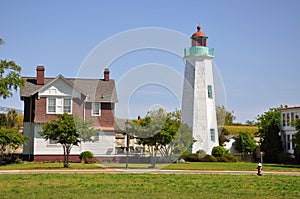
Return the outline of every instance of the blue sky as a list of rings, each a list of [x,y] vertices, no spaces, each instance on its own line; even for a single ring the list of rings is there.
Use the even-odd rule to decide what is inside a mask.
[[[291,106],[300,105],[300,84],[297,83],[300,72],[300,11],[300,1],[296,0],[279,1],[275,0],[265,1],[256,0],[250,1],[229,0],[225,1],[118,1],[32,1],[1,0],[0,22],[1,26],[0,33],[6,44],[0,47],[0,58],[13,60],[22,66],[22,76],[35,76],[35,69],[38,64],[43,64],[46,68],[46,76],[55,77],[60,73],[67,77],[76,77],[81,66],[85,59],[94,48],[102,42],[115,35],[131,29],[147,27],[157,27],[174,30],[186,35],[190,35],[194,33],[198,24],[202,25],[202,29],[208,36],[208,46],[215,48],[215,63],[223,79],[226,91],[226,105],[228,110],[233,110],[239,122],[251,120],[271,107],[276,107],[282,104],[286,104]],[[129,54],[120,58],[111,65],[111,77],[117,81],[134,66],[155,62],[167,65],[182,74],[184,69],[184,63],[180,57],[154,50],[142,50],[144,51]],[[179,108],[180,104],[173,94],[155,85],[148,85],[143,88],[139,88],[130,98],[130,106],[132,110],[130,117],[136,117],[138,113],[143,116],[148,108],[160,106],[170,109]],[[22,108],[23,104],[17,93],[13,98],[6,100],[0,100],[1,106]]]

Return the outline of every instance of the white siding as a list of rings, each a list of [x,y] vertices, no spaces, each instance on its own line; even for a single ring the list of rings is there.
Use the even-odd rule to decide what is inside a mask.
[[[115,132],[100,132],[99,135],[99,141],[95,142],[83,142],[77,146],[73,146],[73,147],[70,154],[74,155],[78,155],[82,152],[87,150],[93,152],[95,156],[100,155],[110,155],[115,153],[115,144],[114,146],[115,138]],[[34,155],[63,155],[63,148],[61,144],[49,144],[49,141],[45,141],[45,139],[41,136],[40,136],[38,132],[42,131],[42,124],[36,124],[34,130],[35,128],[34,149]],[[109,149],[113,149],[112,153]]]
[[[39,92],[39,96],[43,97],[52,96],[56,96],[69,97],[71,96],[75,98],[79,98],[81,94],[77,91],[74,89],[73,91],[73,87],[67,83],[63,80],[62,79],[58,79],[55,81],[50,85],[46,87],[42,90]]]

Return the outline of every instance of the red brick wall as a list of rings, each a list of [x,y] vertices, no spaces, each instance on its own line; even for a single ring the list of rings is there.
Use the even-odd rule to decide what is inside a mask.
[[[83,108],[84,104],[83,101],[77,98],[73,98],[72,101],[72,114],[75,115],[79,116],[79,118],[83,119]]]
[[[114,104],[108,103],[101,103],[101,116],[92,116],[92,103],[86,103],[86,120],[93,120],[94,122],[93,126],[96,127],[101,127],[99,126],[106,127],[114,127]]]
[[[108,103],[101,103],[101,116],[97,118],[99,123],[100,123],[100,126],[109,127],[114,127],[114,104]]]
[[[114,104],[110,103],[101,103],[101,116],[92,116],[91,113],[91,103],[86,103],[85,118],[88,122],[88,120],[93,120],[94,122],[93,126],[98,128],[101,127],[114,127]],[[39,98],[41,99],[35,99],[35,117],[34,122],[39,123],[44,123],[49,121],[52,119],[57,119],[57,116],[54,114],[46,114],[46,103],[47,99],[44,97]],[[83,108],[84,104],[82,100],[73,98],[73,102],[72,113],[74,115],[78,115],[82,120],[83,118]]]
[[[35,117],[34,122],[37,123],[44,123],[50,121],[52,119],[57,119],[57,116],[53,114],[46,114],[46,103],[47,99],[44,97],[39,98],[41,99],[35,99]]]

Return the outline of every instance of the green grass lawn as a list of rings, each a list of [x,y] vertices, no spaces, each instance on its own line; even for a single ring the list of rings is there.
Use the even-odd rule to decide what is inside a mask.
[[[188,163],[176,164],[157,164],[157,169],[170,170],[222,170],[243,171],[255,171],[257,167],[257,163],[248,163],[242,162],[234,163],[212,162],[186,162]],[[63,163],[51,163],[29,162],[25,162],[21,164],[11,164],[0,166],[0,170],[20,170],[51,169],[102,169],[102,168],[93,164],[74,163],[70,163],[69,168],[63,168]],[[263,164],[263,171],[296,171],[300,172],[300,165],[291,165],[269,164]],[[129,164],[129,169],[149,169],[149,164]],[[125,169],[125,164],[109,163],[104,165],[111,168],[121,169]]]
[[[176,198],[247,198],[251,199],[256,198],[300,198],[300,188],[299,177],[295,176],[265,175],[266,176],[246,175],[193,175],[189,174],[179,175],[155,174],[25,174],[4,174],[0,176],[0,182],[1,198],[82,198]]]
[[[186,162],[188,163],[176,164],[171,164],[164,167],[161,169],[172,170],[223,170],[242,171],[248,171],[257,170],[257,163],[240,162],[234,163],[213,162]],[[300,172],[300,165],[291,165],[271,164],[263,164],[263,171],[296,171]]]
[[[9,164],[1,166],[0,165],[0,170],[25,170],[44,169],[101,169],[101,167],[99,167],[94,164],[75,163],[70,163],[70,164],[69,168],[63,168],[63,163],[51,163],[33,162],[25,162],[21,164]]]
[[[256,171],[257,169],[257,163],[239,162],[235,163],[213,162],[185,162],[187,163],[175,164],[157,164],[157,168],[159,169],[168,170],[221,170],[242,171]],[[300,165],[291,165],[269,164],[264,164],[263,167],[263,171],[296,171],[300,172]],[[129,169],[149,169],[149,164],[129,164]],[[119,169],[125,169],[125,164],[110,163],[108,164],[104,164],[108,167]]]

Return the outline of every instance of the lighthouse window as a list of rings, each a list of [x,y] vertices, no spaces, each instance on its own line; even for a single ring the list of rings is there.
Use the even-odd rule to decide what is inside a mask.
[[[211,141],[215,142],[215,129],[210,129],[210,131]]]
[[[210,85],[209,84],[207,88],[208,90],[208,98],[212,98],[211,99],[213,98],[212,90],[212,86]]]

